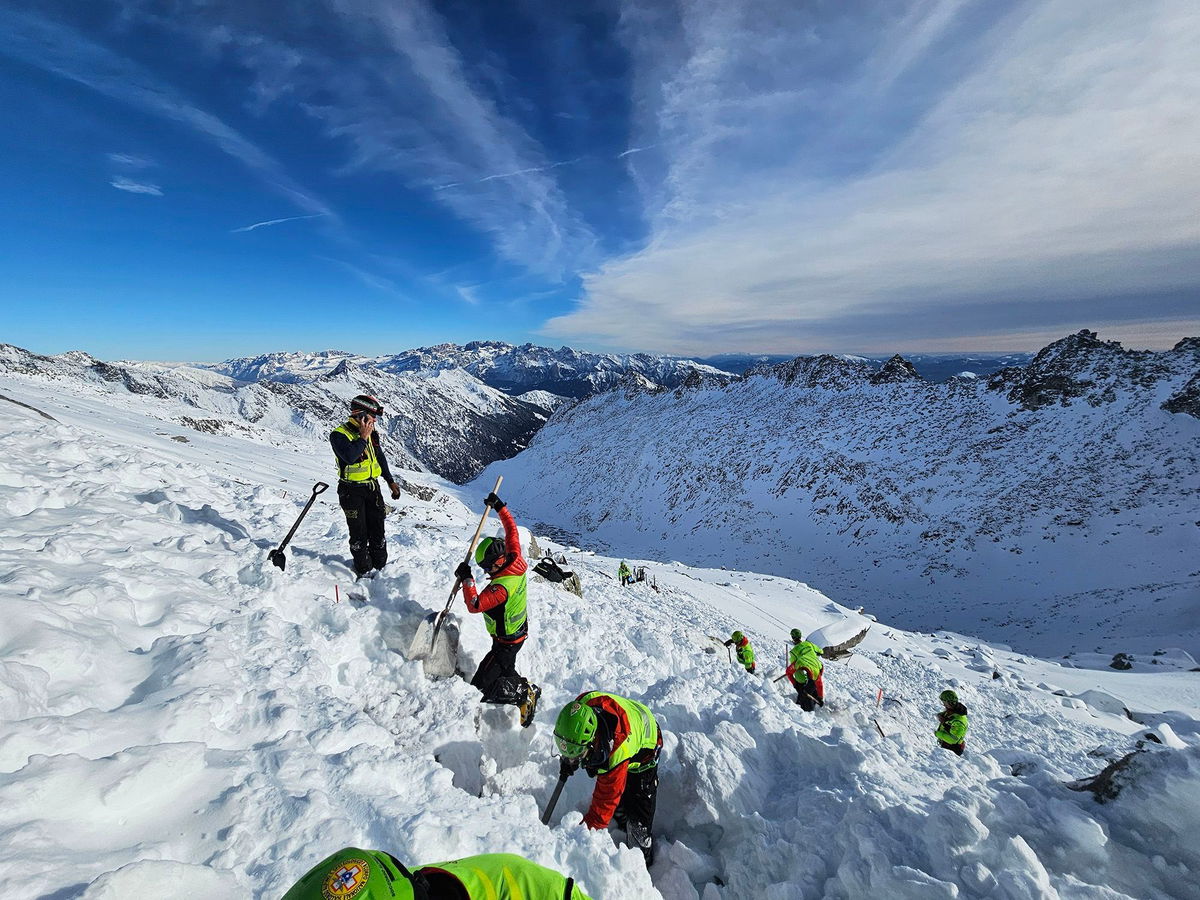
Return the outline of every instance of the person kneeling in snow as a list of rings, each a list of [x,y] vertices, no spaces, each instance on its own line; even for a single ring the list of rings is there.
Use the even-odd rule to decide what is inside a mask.
[[[821,650],[817,645],[804,640],[800,629],[793,628],[790,633],[794,645],[789,652],[786,674],[797,692],[797,696],[794,701],[806,712],[813,711],[818,704],[824,707],[823,663],[820,657]]]
[[[937,727],[935,733],[939,746],[952,751],[961,756],[965,750],[965,736],[968,730],[967,707],[962,704],[954,691],[948,689],[941,692],[939,698],[943,705],[943,710],[937,714]]]
[[[530,683],[517,672],[514,661],[528,634],[526,599],[527,589],[527,565],[522,553],[519,533],[514,518],[504,502],[492,492],[483,501],[497,512],[505,531],[504,539],[489,537],[479,541],[474,559],[490,575],[490,583],[483,591],[477,593],[470,564],[464,560],[454,572],[462,582],[464,603],[471,613],[483,613],[486,629],[492,638],[492,648],[481,662],[470,683],[483,693],[483,702],[516,705],[521,709],[521,725],[526,728],[532,723],[541,692],[538,686]]]
[[[580,695],[560,711],[554,729],[555,741],[561,755],[561,774],[572,774],[580,765],[597,781],[584,822],[591,829],[605,829],[613,819],[624,829],[631,843],[641,849],[648,865],[653,862],[654,852],[651,831],[655,812],[658,782],[657,765],[662,745],[661,732],[651,711],[641,703],[606,692],[592,691]]]
[[[737,659],[749,673],[753,674],[756,670],[754,649],[742,631],[733,631],[731,638],[723,643],[728,647],[732,645],[736,647]]]
[[[390,853],[347,847],[327,857],[311,869],[283,896],[282,900],[329,900],[333,898],[353,898],[357,900],[516,900],[590,900],[574,883],[573,879],[512,854],[487,854],[423,866],[411,872]]]

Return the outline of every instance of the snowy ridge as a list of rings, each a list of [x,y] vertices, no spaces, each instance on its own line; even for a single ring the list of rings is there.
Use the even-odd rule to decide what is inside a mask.
[[[325,851],[348,844],[383,847],[412,863],[509,850],[569,873],[597,900],[719,900],[808,897],[1198,897],[1200,807],[1200,673],[1067,669],[953,634],[918,635],[875,624],[853,658],[828,665],[829,706],[815,715],[802,715],[775,684],[788,627],[829,628],[858,615],[792,579],[642,560],[654,580],[622,590],[612,578],[617,560],[550,543],[583,577],[585,600],[533,578],[530,585],[531,637],[519,666],[546,690],[534,728],[515,729],[509,709],[480,711],[476,693],[462,680],[431,681],[401,655],[421,613],[440,606],[477,515],[440,485],[428,501],[406,499],[388,519],[392,562],[361,603],[348,598],[343,521],[333,502],[318,502],[289,550],[286,574],[267,564],[266,553],[290,525],[305,495],[294,490],[325,473],[324,458],[263,452],[256,441],[224,434],[131,446],[127,435],[153,435],[155,419],[128,405],[80,407],[76,397],[9,382],[2,393],[60,420],[0,400],[0,429],[9,445],[40,450],[0,458],[0,566],[5,615],[0,641],[0,878],[12,885],[37,870],[40,896],[90,900],[170,889],[173,896],[275,898]],[[554,712],[579,691],[598,687],[640,698],[657,713],[666,731],[657,820],[661,858],[647,874],[639,854],[580,824],[591,781],[571,779],[548,829],[537,818],[557,773],[550,734]],[[932,748],[935,693],[954,685],[972,711],[968,756],[961,759]],[[1161,741],[1136,758],[1116,799],[1104,804],[1068,786],[1132,750],[1149,725]],[[763,678],[743,674],[708,636],[725,637],[734,626],[744,629],[758,649]],[[457,617],[469,670],[488,646],[481,623]],[[229,477],[229,459],[256,458],[259,466]],[[520,522],[528,521],[521,492],[504,492]]]
[[[521,455],[503,466],[506,479],[535,520],[619,552],[803,577],[845,604],[862,604],[910,628],[974,633],[1046,655],[1097,650],[1147,652],[1179,645],[1200,656],[1200,525],[1200,417],[1189,413],[1189,394],[1200,381],[1200,348],[1194,340],[1162,353],[1127,351],[1086,331],[1050,345],[1025,367],[1006,368],[989,379],[959,379],[936,385],[922,381],[899,356],[880,366],[830,356],[806,357],[762,369],[726,387],[604,393],[555,416]]]
[[[327,443],[329,431],[345,420],[350,398],[364,392],[379,397],[388,413],[379,423],[389,461],[397,467],[429,471],[454,481],[468,480],[489,463],[518,453],[545,421],[548,412],[489,387],[462,370],[422,371],[396,374],[362,367],[342,357],[331,370],[309,380],[243,382],[208,369],[155,363],[106,363],[80,352],[53,357],[40,356],[10,345],[0,345],[0,373],[53,393],[60,391],[104,396],[137,409],[151,409],[164,423],[190,430],[252,436],[271,446],[283,436],[311,453],[318,444],[333,462]]]
[[[694,372],[725,383],[733,378],[729,373],[698,362],[648,354],[617,355],[592,353],[563,347],[556,350],[531,344],[517,346],[497,341],[477,341],[462,345],[448,343],[369,358],[333,351],[318,353],[274,353],[252,358],[229,360],[211,368],[242,380],[300,381],[330,371],[343,361],[395,373],[453,368],[469,372],[487,385],[513,395],[537,390],[577,399],[615,387],[626,373],[634,372],[655,383],[674,389]]]

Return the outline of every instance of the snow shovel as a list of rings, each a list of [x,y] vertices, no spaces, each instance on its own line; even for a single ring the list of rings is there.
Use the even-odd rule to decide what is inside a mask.
[[[423,618],[410,645],[409,659],[422,659],[426,675],[449,676],[454,674],[457,662],[457,647],[443,631],[443,624],[463,581],[457,577],[443,611],[428,614]],[[481,533],[492,509],[486,506],[466,554],[465,561],[470,562]],[[498,476],[492,493],[497,493],[502,483],[502,476]]]
[[[558,800],[565,785],[570,775],[574,773],[575,769],[560,768],[560,775],[557,783],[548,802],[545,810],[541,818],[542,825],[548,825]]]
[[[325,483],[319,482],[313,486],[311,495],[292,527],[280,545],[269,553],[269,559],[271,563],[278,567],[281,571],[285,569],[286,558],[283,551],[289,543],[301,522],[304,518],[313,504],[317,496],[327,490],[329,485]]]

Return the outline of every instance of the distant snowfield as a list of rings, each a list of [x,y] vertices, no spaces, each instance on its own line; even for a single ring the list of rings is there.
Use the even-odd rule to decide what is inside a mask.
[[[363,588],[366,602],[351,600],[342,517],[329,493],[316,503],[278,572],[265,557],[291,525],[314,480],[330,478],[325,444],[281,437],[276,443],[171,429],[136,406],[0,376],[0,395],[54,415],[55,420],[0,399],[0,696],[0,881],[40,900],[165,895],[190,898],[277,897],[320,856],[348,843],[384,848],[413,863],[508,850],[569,873],[597,900],[860,897],[903,898],[1200,897],[1200,673],[1143,665],[1130,672],[1067,668],[959,636],[910,634],[861,617],[795,580],[641,559],[657,585],[617,586],[616,560],[562,547],[584,583],[585,600],[536,579],[530,585],[531,637],[519,665],[545,692],[536,726],[519,730],[509,709],[481,709],[475,691],[461,679],[431,681],[402,653],[422,613],[441,606],[478,514],[478,500],[428,475],[405,475],[440,492],[427,502],[405,496],[389,517],[389,574]],[[578,774],[568,785],[549,828],[538,817],[557,774],[550,729],[556,710],[583,689],[605,688],[643,700],[658,714],[666,732],[658,813],[659,859],[648,874],[639,854],[580,824],[593,782]],[[855,656],[827,665],[828,708],[804,715],[777,684],[788,628],[852,630],[872,626]],[[1107,805],[1065,786],[1128,752],[1150,728],[1163,743],[1141,755],[1122,794]],[[952,685],[972,710],[967,757],[936,750],[931,733],[937,692]],[[745,630],[760,653],[760,677],[746,676],[715,641],[736,628]],[[466,669],[472,669],[488,645],[481,622],[459,615]],[[504,493],[521,522],[521,495]]]

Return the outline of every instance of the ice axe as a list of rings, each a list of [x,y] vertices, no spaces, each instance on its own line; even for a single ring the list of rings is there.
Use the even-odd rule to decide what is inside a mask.
[[[288,545],[300,524],[312,506],[317,496],[329,488],[327,483],[318,482],[313,486],[311,495],[295,522],[280,545],[269,553],[269,559],[271,563],[278,567],[281,571],[285,569],[286,558],[283,551]]]

